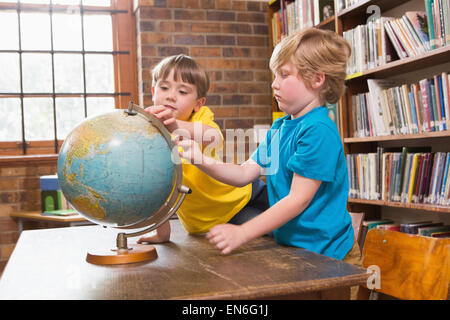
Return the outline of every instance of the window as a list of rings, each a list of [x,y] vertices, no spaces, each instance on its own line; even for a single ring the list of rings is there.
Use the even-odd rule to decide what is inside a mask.
[[[75,125],[85,117],[119,108],[126,108],[129,101],[137,101],[136,51],[135,46],[135,25],[131,0],[0,0],[0,155],[21,155],[58,153],[63,140]]]

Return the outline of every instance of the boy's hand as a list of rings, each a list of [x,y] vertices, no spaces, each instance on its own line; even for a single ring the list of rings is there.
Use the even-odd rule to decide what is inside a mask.
[[[161,105],[157,105],[159,106],[153,106],[145,108],[145,111],[152,114],[160,120],[168,130],[171,133],[178,128],[177,122],[172,109],[169,108]]]
[[[215,245],[216,248],[220,250],[222,254],[228,254],[233,250],[239,247],[248,241],[245,233],[243,228],[239,225],[225,224],[220,224],[222,225],[217,225],[210,229],[206,236],[210,243]]]
[[[182,149],[179,153],[180,157],[185,159],[190,160],[191,163],[196,164],[201,164],[203,161],[203,155],[201,150],[198,144],[194,141],[185,137],[181,136],[176,136],[174,140],[174,141],[177,146],[182,148]]]

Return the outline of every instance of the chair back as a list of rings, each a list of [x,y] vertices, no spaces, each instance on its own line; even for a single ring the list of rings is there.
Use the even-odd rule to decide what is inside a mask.
[[[448,294],[450,275],[450,239],[427,237],[380,229],[372,229],[367,232],[363,252],[363,267],[379,271],[379,284],[379,288],[368,288],[400,299],[417,300],[430,299],[428,300],[448,299]]]

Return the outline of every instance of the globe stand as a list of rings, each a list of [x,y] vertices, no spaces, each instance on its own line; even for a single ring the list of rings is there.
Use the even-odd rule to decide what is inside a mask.
[[[120,227],[125,229],[130,228],[138,228],[151,226],[144,230],[131,233],[118,233],[116,241],[117,248],[113,249],[95,249],[88,252],[86,259],[87,262],[99,265],[109,265],[133,263],[153,260],[157,258],[156,248],[152,245],[134,244],[128,246],[127,242],[127,238],[142,235],[156,229],[168,220],[178,209],[181,205],[186,195],[192,193],[191,189],[182,184],[182,168],[181,163],[176,146],[171,139],[170,134],[161,122],[151,114],[147,113],[144,109],[130,102],[128,109],[124,111],[130,116],[135,116],[139,115],[144,117],[158,129],[169,145],[172,151],[173,160],[177,164],[175,169],[176,175],[176,179],[175,186],[169,200],[150,218],[138,224],[127,227]]]

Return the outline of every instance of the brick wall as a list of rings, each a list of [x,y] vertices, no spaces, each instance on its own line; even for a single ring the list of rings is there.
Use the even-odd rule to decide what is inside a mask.
[[[161,59],[169,55],[183,53],[191,56],[204,66],[210,76],[212,85],[206,103],[214,111],[216,121],[225,133],[226,129],[251,128],[256,124],[271,124],[271,76],[268,66],[268,44],[267,1],[201,0],[140,0],[136,6],[138,57],[139,103],[146,106],[152,105],[151,94],[151,70]]]
[[[18,224],[16,220],[10,217],[10,214],[15,211],[31,211],[40,210],[40,192],[39,177],[43,175],[56,174],[56,160],[54,164],[39,165],[35,164],[29,165],[23,164],[19,166],[0,166],[0,274],[1,274],[14,248],[19,236]],[[25,229],[32,229],[50,227],[55,226],[45,223],[27,222],[24,226]]]

